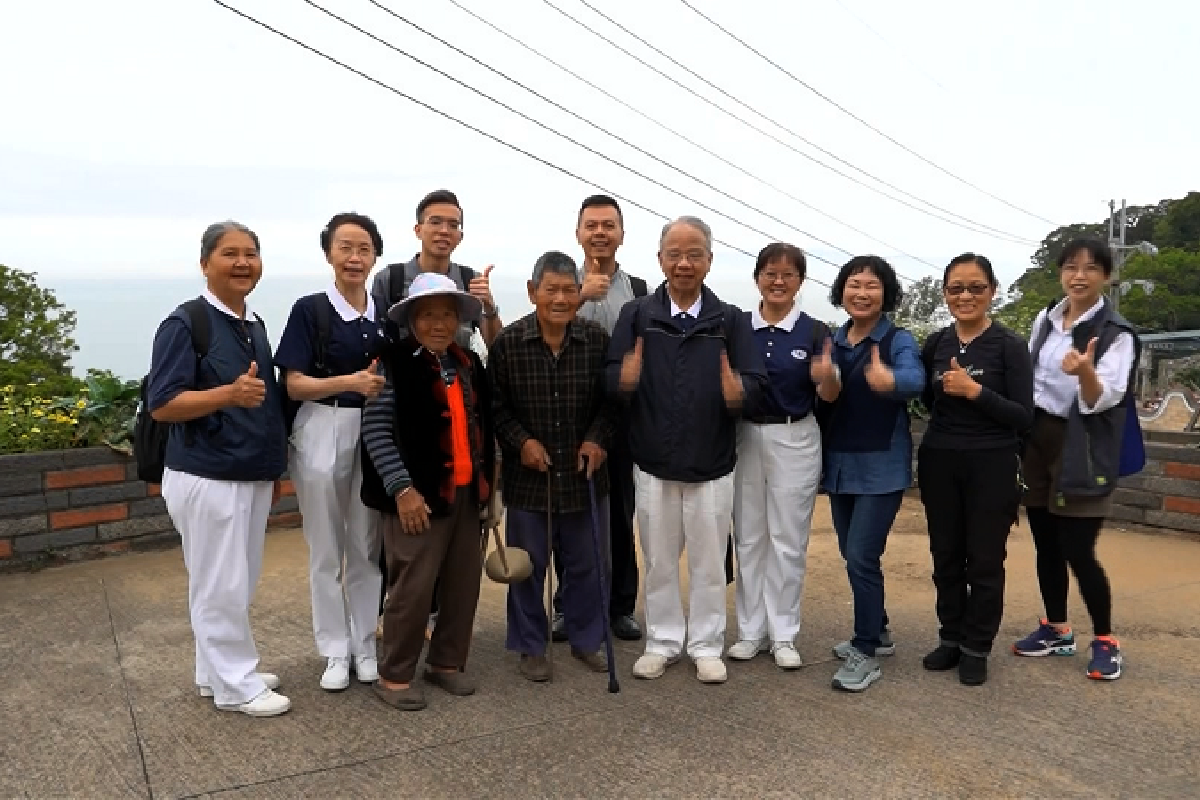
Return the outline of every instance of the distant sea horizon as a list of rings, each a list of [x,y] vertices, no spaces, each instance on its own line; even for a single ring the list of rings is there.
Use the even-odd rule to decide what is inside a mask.
[[[108,369],[123,379],[138,380],[149,370],[153,338],[161,321],[182,302],[204,291],[203,277],[132,278],[123,276],[102,278],[38,275],[39,286],[52,290],[59,302],[76,312],[77,322],[74,338],[79,348],[71,360],[72,372],[81,378],[90,369]],[[305,295],[324,290],[330,281],[329,274],[265,275],[248,299],[248,306],[263,318],[273,345],[277,344],[294,301]],[[493,282],[493,291],[505,322],[512,322],[532,310],[523,281]],[[748,309],[757,301],[757,292],[751,278],[731,280],[727,277],[713,281],[710,275],[710,285],[723,299]],[[655,275],[645,274],[653,283],[661,279]]]

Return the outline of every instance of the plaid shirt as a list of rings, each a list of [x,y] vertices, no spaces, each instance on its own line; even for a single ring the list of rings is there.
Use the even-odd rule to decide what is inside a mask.
[[[530,437],[541,443],[551,458],[550,472],[553,483],[553,511],[576,512],[588,509],[589,499],[586,475],[578,469],[578,448],[587,440],[608,449],[620,411],[616,398],[606,397],[604,368],[610,337],[598,324],[579,319],[570,323],[560,352],[556,357],[543,340],[535,314],[530,314],[506,327],[491,346],[487,368],[493,387],[493,402],[496,434],[502,451],[503,493],[505,504],[518,509],[544,512],[547,508],[547,474],[522,466],[520,456],[521,448]],[[609,480],[605,464],[594,475],[597,497],[607,496]]]

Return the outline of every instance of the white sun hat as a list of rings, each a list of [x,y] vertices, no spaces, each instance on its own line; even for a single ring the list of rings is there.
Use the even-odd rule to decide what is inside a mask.
[[[482,302],[479,298],[459,290],[454,280],[443,274],[432,272],[423,272],[414,278],[405,299],[391,306],[387,316],[401,327],[408,327],[408,316],[413,303],[420,298],[441,295],[450,295],[457,299],[459,322],[476,322],[480,319],[483,309]]]

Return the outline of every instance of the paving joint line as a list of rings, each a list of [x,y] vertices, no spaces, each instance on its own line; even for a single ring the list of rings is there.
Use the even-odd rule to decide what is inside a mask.
[[[123,658],[119,641],[116,631],[110,600],[105,580],[102,576],[100,580],[113,642],[117,658],[118,667],[127,709],[135,737],[143,777],[149,799],[154,800],[154,793],[148,772],[143,743],[135,711],[133,707],[129,685],[123,663]]]
[[[440,742],[385,753],[344,762],[231,786],[208,790],[180,796],[179,800],[194,800],[201,797],[214,796],[244,789],[268,785],[295,778],[311,776],[388,760],[400,756],[428,753],[445,748],[535,728],[543,725],[614,713],[633,707],[634,703],[628,702],[614,708],[596,709],[569,715],[561,715],[550,719],[525,723],[479,734],[461,737],[450,741]]]

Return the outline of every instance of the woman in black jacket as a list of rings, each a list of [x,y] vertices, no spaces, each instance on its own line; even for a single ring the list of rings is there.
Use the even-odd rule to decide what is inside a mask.
[[[961,683],[980,686],[987,678],[987,659],[1002,619],[1007,537],[1019,509],[1019,440],[1033,420],[1033,375],[1024,339],[988,317],[998,283],[988,258],[967,252],[951,261],[943,276],[943,295],[955,322],[928,337],[921,353],[928,380],[922,400],[932,414],[918,454],[918,483],[927,515],[941,643],[923,659],[925,669],[938,671],[958,668]]]

